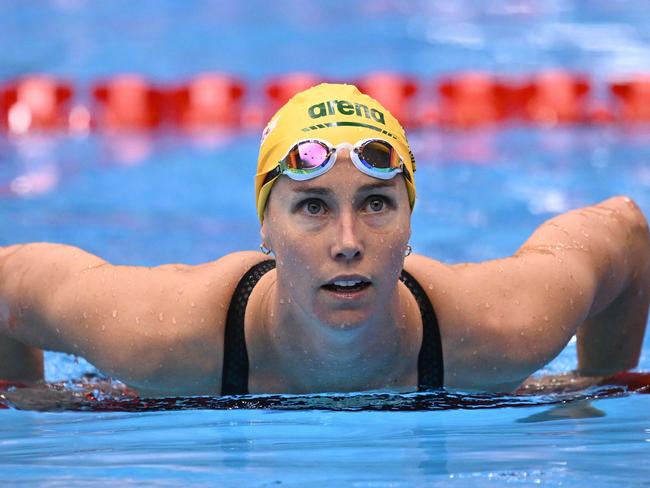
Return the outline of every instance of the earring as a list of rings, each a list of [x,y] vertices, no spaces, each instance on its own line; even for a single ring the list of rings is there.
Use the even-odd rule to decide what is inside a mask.
[[[412,252],[412,248],[411,246],[407,244],[403,252],[404,256],[405,257],[409,256]]]
[[[267,248],[264,243],[261,243],[259,247],[262,253],[266,255],[268,255],[272,252],[271,249]]]

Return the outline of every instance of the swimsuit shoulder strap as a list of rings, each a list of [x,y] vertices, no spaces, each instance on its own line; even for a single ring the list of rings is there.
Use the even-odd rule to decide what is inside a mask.
[[[244,323],[246,307],[250,296],[257,282],[269,271],[275,268],[275,260],[266,260],[255,265],[241,278],[234,292],[229,306],[225,328],[223,365],[222,372],[222,395],[248,394],[249,363],[245,339]]]
[[[425,390],[429,389],[442,388],[444,384],[444,375],[442,349],[439,327],[437,319],[432,305],[425,291],[413,276],[404,270],[401,271],[400,279],[409,289],[415,298],[421,312],[423,328],[423,332],[422,343],[418,358],[418,390]]]
[[[224,346],[224,354],[222,376],[222,395],[247,394],[249,369],[248,356],[245,342],[244,321],[247,303],[254,287],[264,274],[275,268],[275,260],[266,260],[252,267],[240,280],[233,294],[228,311],[225,329]],[[444,376],[442,350],[438,323],[433,307],[424,290],[414,277],[403,269],[399,279],[406,285],[414,296],[421,312],[423,327],[423,338],[418,360],[418,390],[442,387]]]

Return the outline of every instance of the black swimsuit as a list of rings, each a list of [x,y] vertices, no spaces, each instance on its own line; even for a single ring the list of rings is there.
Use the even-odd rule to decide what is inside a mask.
[[[249,363],[245,340],[244,321],[247,303],[254,287],[262,276],[275,267],[275,260],[268,260],[255,265],[242,277],[235,290],[229,307],[225,329],[223,370],[222,375],[222,395],[231,395],[248,394]],[[423,327],[423,337],[418,359],[418,390],[425,390],[443,387],[443,365],[442,350],[439,329],[434,310],[425,292],[419,284],[410,274],[403,270],[399,279],[406,285],[414,296],[421,312]]]

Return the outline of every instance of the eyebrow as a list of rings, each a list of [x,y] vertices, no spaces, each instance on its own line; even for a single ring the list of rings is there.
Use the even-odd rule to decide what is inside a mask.
[[[369,184],[364,185],[359,188],[358,193],[365,192],[373,191],[377,189],[384,188],[394,188],[396,185],[394,178],[387,180],[381,180],[377,182]]]
[[[357,191],[357,193],[365,193],[374,191],[383,188],[395,188],[395,183],[394,178],[390,180],[381,180],[375,183],[362,185]],[[333,194],[333,192],[330,188],[324,187],[309,187],[307,188],[292,188],[291,191],[297,194],[313,194],[325,196],[329,196]]]

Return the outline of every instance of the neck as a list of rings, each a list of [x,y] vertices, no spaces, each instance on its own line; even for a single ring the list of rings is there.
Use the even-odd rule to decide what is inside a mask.
[[[400,312],[405,309],[398,285],[384,307],[380,308],[367,320],[351,327],[344,325],[339,327],[321,321],[301,308],[290,295],[284,295],[279,291],[292,289],[275,286],[268,295],[267,310],[264,338],[273,361],[276,377],[286,378],[285,387],[296,392],[323,391],[349,391],[385,388],[398,385],[413,357],[414,345],[416,357],[418,348],[407,326],[408,317]]]

